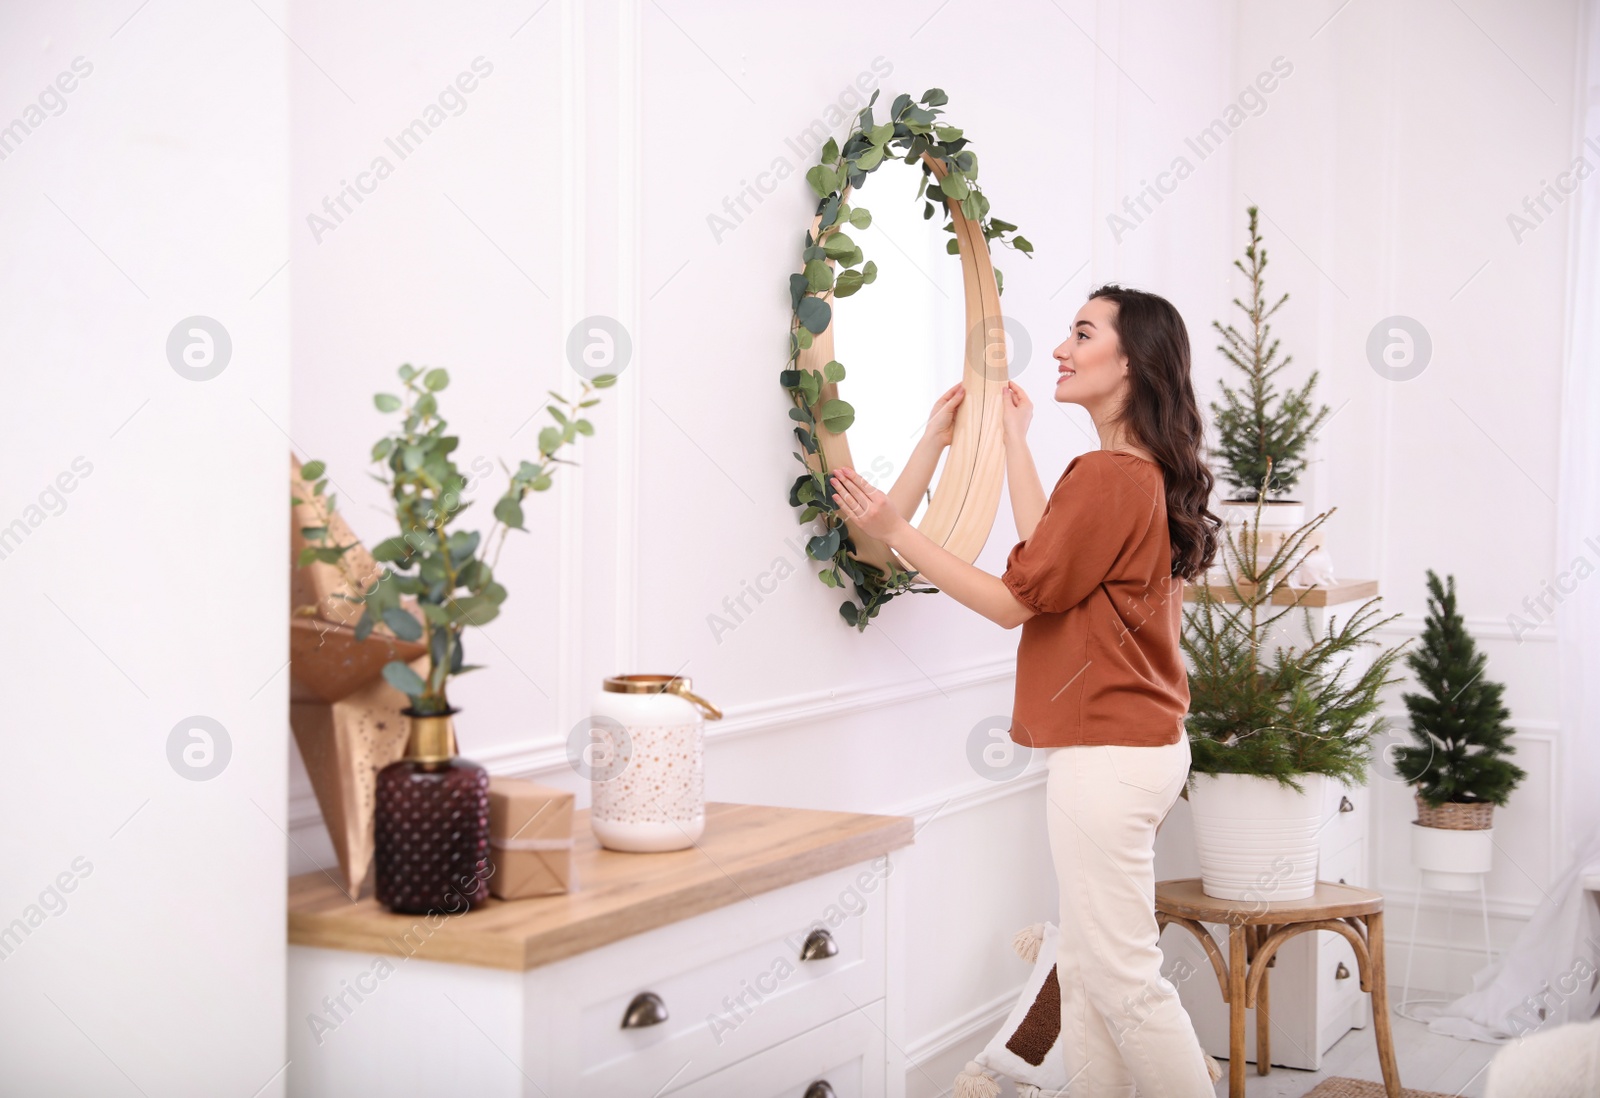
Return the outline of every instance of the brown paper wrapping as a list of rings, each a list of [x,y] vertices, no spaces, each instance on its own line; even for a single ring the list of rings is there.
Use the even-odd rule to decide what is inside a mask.
[[[574,793],[524,780],[493,776],[490,781],[490,857],[494,871],[489,879],[490,891],[497,898],[510,900],[568,892],[576,889],[573,835]],[[546,849],[514,849],[519,842],[550,847]]]
[[[300,529],[328,524],[335,544],[352,544],[356,539],[336,511],[330,516],[320,498],[291,508],[290,722],[339,863],[339,879],[348,896],[356,897],[370,870],[374,844],[373,812],[377,771],[403,754],[409,729],[401,710],[409,700],[380,676],[383,665],[397,659],[426,675],[426,647],[420,643],[401,641],[382,625],[358,643],[353,628],[363,608],[348,598],[362,593],[381,569],[365,548],[355,544],[338,565],[314,562],[302,567],[295,565],[305,542]],[[300,481],[300,462],[292,458],[293,496],[307,499],[311,490]]]

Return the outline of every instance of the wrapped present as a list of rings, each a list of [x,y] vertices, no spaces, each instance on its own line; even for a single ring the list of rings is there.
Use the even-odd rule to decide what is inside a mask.
[[[492,777],[490,781],[490,857],[494,872],[489,879],[491,894],[503,900],[517,899],[568,892],[577,888],[574,873],[574,794],[523,779]]]

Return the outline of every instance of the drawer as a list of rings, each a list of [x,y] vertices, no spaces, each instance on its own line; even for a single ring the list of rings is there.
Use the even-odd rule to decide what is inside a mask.
[[[1364,1025],[1366,1016],[1366,995],[1360,988],[1359,968],[1353,948],[1343,936],[1333,932],[1316,932],[1314,965],[1320,1050],[1324,1051],[1352,1025]],[[1359,839],[1327,860],[1324,879],[1359,885],[1364,881],[1364,843]]]
[[[1327,782],[1318,839],[1319,848],[1324,854],[1324,862],[1328,852],[1341,851],[1367,834],[1369,788],[1362,786],[1348,786],[1336,781]],[[1321,879],[1336,880],[1336,876],[1321,868],[1318,875]]]
[[[677,1090],[669,1091],[666,1098],[805,1098],[813,1085],[825,1082],[827,1098],[884,1098],[886,1086],[884,1003],[880,1000]]]
[[[557,1061],[555,1077],[578,1080],[575,1093],[598,1094],[652,1092],[667,1085],[682,1086],[883,998],[886,993],[888,894],[895,856],[886,855],[622,940],[529,974],[529,1000],[543,1003],[529,1030],[543,1030]],[[646,992],[657,997],[665,1016],[653,1024],[623,1028],[630,1005]],[[801,952],[814,931],[831,941],[832,955],[802,961]]]

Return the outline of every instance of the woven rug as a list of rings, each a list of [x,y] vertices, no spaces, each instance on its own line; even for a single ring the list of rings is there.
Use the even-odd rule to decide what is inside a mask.
[[[1305,1098],[1385,1098],[1386,1093],[1383,1084],[1343,1077],[1334,1077],[1324,1081],[1305,1095]],[[1452,1096],[1437,1092],[1403,1089],[1404,1098],[1455,1098]]]

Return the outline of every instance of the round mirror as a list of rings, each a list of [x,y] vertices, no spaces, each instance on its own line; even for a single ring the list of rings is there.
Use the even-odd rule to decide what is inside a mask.
[[[937,398],[963,375],[965,306],[960,260],[946,252],[951,235],[943,229],[944,218],[925,219],[917,188],[922,174],[916,167],[887,165],[851,193],[851,204],[869,209],[873,219],[866,229],[851,229],[855,241],[877,262],[878,276],[870,291],[836,302],[832,322],[835,355],[850,371],[839,392],[857,411],[847,435],[855,469],[876,488],[888,492],[923,434],[929,412]],[[931,484],[911,522],[920,519],[931,496]],[[942,455],[934,484],[945,466]]]
[[[965,561],[973,561],[984,546],[997,512],[1004,468],[1000,399],[1007,379],[1007,344],[994,269],[981,226],[964,216],[960,203],[945,199],[955,234],[944,230],[942,217],[922,220],[924,202],[918,198],[919,168],[886,162],[872,177],[871,189],[844,187],[840,198],[871,213],[872,225],[854,231],[864,244],[871,238],[879,272],[867,294],[837,305],[827,326],[796,359],[800,369],[818,371],[835,358],[847,368],[844,381],[822,385],[822,402],[844,392],[856,413],[846,433],[836,433],[818,422],[815,439],[828,468],[850,465],[884,491],[892,486],[920,437],[935,398],[960,379],[967,393],[956,413],[953,436],[913,522],[922,533]],[[911,567],[878,539],[852,530],[856,558],[876,566]],[[950,171],[942,161],[924,153],[931,180],[943,180]],[[947,251],[949,239],[960,241],[959,259]],[[818,233],[821,214],[813,221],[812,236]]]

